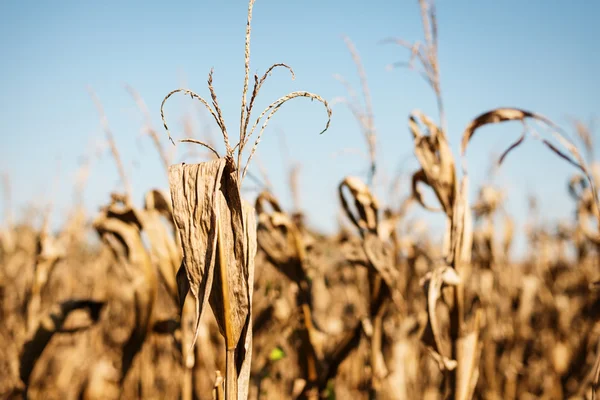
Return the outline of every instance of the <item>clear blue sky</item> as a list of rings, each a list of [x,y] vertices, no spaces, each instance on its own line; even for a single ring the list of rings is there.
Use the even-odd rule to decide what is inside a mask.
[[[156,1],[42,2],[8,0],[0,2],[0,113],[2,138],[0,170],[10,173],[16,209],[33,200],[43,204],[56,192],[57,221],[65,216],[72,204],[72,187],[78,159],[95,143],[104,142],[98,116],[85,87],[90,84],[100,97],[134,186],[136,202],[141,203],[143,192],[152,187],[167,188],[165,175],[149,138],[139,139],[142,116],[123,86],[126,82],[138,90],[150,108],[156,128],[164,135],[159,114],[160,102],[169,91],[184,85],[207,97],[207,72],[214,66],[215,87],[231,133],[237,131],[243,74],[243,52],[247,2],[185,1],[170,3]],[[600,45],[600,3],[591,1],[506,0],[502,1],[439,1],[438,10],[442,86],[452,146],[457,150],[460,134],[471,118],[491,108],[509,105],[539,112],[567,127],[568,115],[589,120],[600,111]],[[382,169],[391,174],[402,163],[407,173],[416,168],[406,121],[410,110],[418,108],[433,116],[437,116],[433,94],[416,74],[406,70],[385,70],[388,64],[406,59],[408,52],[396,46],[377,44],[386,37],[400,37],[410,41],[422,38],[418,4],[412,0],[358,2],[348,1],[286,1],[258,0],[254,8],[251,72],[261,73],[274,62],[286,62],[294,68],[297,78],[292,82],[284,71],[277,71],[266,83],[256,110],[292,90],[309,90],[330,100],[345,94],[343,86],[332,77],[338,72],[358,88],[356,71],[341,36],[349,35],[361,54],[371,85]],[[335,188],[346,174],[363,174],[367,164],[355,155],[332,156],[343,148],[365,148],[356,123],[343,105],[335,105],[331,130],[319,137],[325,118],[324,109],[304,98],[285,105],[267,129],[258,154],[283,202],[289,205],[277,133],[284,131],[292,158],[302,163],[303,204],[315,226],[328,230],[334,226],[338,204]],[[533,191],[540,196],[543,215],[551,220],[568,217],[574,209],[565,191],[566,179],[573,170],[531,140],[509,157],[496,181],[509,189],[509,211],[522,221],[526,215],[526,192]],[[518,124],[484,130],[468,151],[475,192],[490,163],[490,151],[497,153],[521,133]],[[106,149],[94,163],[85,197],[87,207],[92,212],[108,199],[108,192],[119,185],[115,167]],[[181,135],[180,117],[195,110],[189,98],[179,97],[166,105],[175,136]],[[53,179],[59,173],[60,187],[53,189]],[[205,116],[196,127],[213,123]],[[179,156],[187,149],[179,145]]]

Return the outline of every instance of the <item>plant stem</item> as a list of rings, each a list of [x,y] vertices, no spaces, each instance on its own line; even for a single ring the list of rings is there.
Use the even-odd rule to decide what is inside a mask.
[[[225,391],[225,398],[228,400],[237,400],[237,373],[235,359],[235,352],[236,344],[233,336],[232,327],[232,321],[231,308],[229,300],[229,292],[227,270],[228,265],[224,247],[221,229],[221,221],[217,218],[217,226],[218,244],[219,267],[221,282],[224,317],[224,323],[226,351]]]

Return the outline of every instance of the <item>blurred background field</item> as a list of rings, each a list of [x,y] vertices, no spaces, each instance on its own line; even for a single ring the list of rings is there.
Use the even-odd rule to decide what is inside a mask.
[[[284,69],[273,70],[256,101],[259,112],[285,93],[306,89],[327,100],[333,112],[329,129],[319,136],[328,117],[320,105],[303,98],[284,106],[267,128],[240,192],[255,207],[258,226],[252,319],[255,328],[249,398],[548,398],[590,398],[598,370],[598,249],[599,239],[594,191],[583,173],[548,150],[533,136],[544,133],[539,123],[527,123],[530,135],[498,166],[497,160],[525,129],[518,121],[482,127],[468,145],[469,201],[474,225],[468,263],[447,247],[458,235],[448,231],[461,198],[462,160],[459,152],[464,129],[479,114],[503,107],[530,110],[551,119],[577,148],[593,182],[597,175],[600,52],[596,51],[600,5],[509,1],[487,4],[411,1],[382,2],[279,2],[258,0],[252,22],[251,80],[276,62],[293,67],[295,80]],[[194,352],[186,353],[193,313],[181,313],[175,276],[182,259],[180,234],[173,223],[167,165],[213,161],[212,154],[200,146],[170,143],[161,120],[161,102],[169,92],[182,86],[209,98],[206,81],[210,70],[230,136],[237,137],[244,62],[246,4],[133,2],[86,4],[66,1],[60,4],[5,2],[0,5],[0,115],[3,121],[0,167],[2,178],[0,245],[0,394],[1,398],[213,398],[216,377],[226,372],[223,340],[211,310],[204,315]],[[444,209],[443,185],[414,176],[424,165],[408,116],[416,109],[430,117],[435,129],[419,116],[425,137],[446,137],[452,160],[452,193],[446,213],[427,210],[421,203]],[[220,154],[225,153],[221,131],[205,108],[185,95],[171,97],[164,108],[173,138],[193,137],[212,143]],[[419,72],[421,66],[404,44],[428,44],[427,22],[436,27],[440,46],[432,53],[441,87],[437,92]],[[466,370],[450,368],[442,354],[456,355],[458,340],[475,331],[474,363]],[[374,226],[355,223],[340,201],[340,192],[379,216]],[[461,283],[457,290],[446,274],[433,310],[429,294],[441,263],[459,272]],[[452,333],[452,309],[462,309],[465,336]],[[378,268],[379,245],[394,279]],[[469,390],[457,389],[456,376],[465,377]],[[460,308],[453,296],[464,290]]]

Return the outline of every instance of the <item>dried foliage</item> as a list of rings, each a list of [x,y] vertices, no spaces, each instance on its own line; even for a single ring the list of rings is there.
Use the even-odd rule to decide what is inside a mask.
[[[58,229],[50,230],[51,206],[41,211],[42,224],[29,215],[17,220],[13,214],[9,177],[3,176],[5,219],[0,236],[0,398],[15,399],[333,399],[594,399],[600,375],[600,297],[597,260],[600,255],[600,218],[592,130],[576,123],[575,131],[587,151],[583,157],[566,132],[541,114],[514,108],[488,110],[469,122],[460,139],[460,170],[445,127],[437,55],[438,40],[435,7],[425,0],[420,1],[425,42],[399,44],[411,49],[410,67],[415,59],[439,100],[440,123],[418,110],[409,115],[408,126],[419,166],[413,173],[408,198],[384,208],[369,185],[376,166],[375,133],[366,76],[352,43],[346,41],[358,68],[365,101],[364,109],[353,103],[369,148],[371,174],[367,182],[348,175],[337,187],[341,213],[349,225],[328,236],[311,229],[299,207],[297,181],[289,178],[295,206],[287,211],[269,186],[255,198],[254,207],[242,197],[242,183],[263,133],[274,113],[287,101],[301,96],[322,102],[331,117],[330,105],[315,93],[294,91],[271,103],[250,125],[252,109],[263,83],[275,68],[292,69],[285,64],[274,64],[249,87],[250,39],[253,0],[249,2],[245,49],[245,68],[238,143],[232,144],[209,73],[211,103],[185,88],[168,93],[161,109],[165,129],[164,104],[175,93],[188,94],[209,110],[222,134],[226,154],[220,155],[211,142],[198,140],[190,133],[180,141],[198,144],[211,151],[206,162],[173,164],[152,125],[152,118],[140,95],[128,88],[144,116],[144,130],[153,140],[169,178],[169,194],[157,189],[147,192],[138,208],[100,102],[93,96],[125,190],[111,194],[109,202],[93,216],[84,215],[80,202],[91,160],[87,158],[75,187],[75,209]],[[537,201],[531,200],[526,229],[527,253],[521,262],[510,256],[516,225],[507,211],[507,192],[488,181],[478,189],[476,199],[471,202],[466,155],[467,147],[485,125],[511,121],[521,122],[524,132],[499,158],[499,164],[530,135],[579,171],[566,183],[575,211],[573,220],[550,226],[538,216]],[[436,232],[423,231],[411,217],[412,204],[441,214],[446,224],[440,244]],[[425,200],[423,188],[430,188],[435,204]],[[254,146],[245,149],[256,129]],[[533,125],[545,128],[544,137]]]

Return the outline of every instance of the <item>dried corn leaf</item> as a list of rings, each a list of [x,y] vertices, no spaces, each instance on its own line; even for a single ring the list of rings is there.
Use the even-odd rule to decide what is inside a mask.
[[[586,178],[580,175],[575,175],[570,178],[568,185],[568,190],[573,199],[577,201],[581,200],[583,195],[585,191],[588,187],[587,183]]]
[[[138,212],[138,217],[144,231],[148,236],[150,243],[150,254],[153,260],[156,264],[159,272],[167,287],[171,296],[176,300],[178,296],[178,289],[176,275],[181,263],[181,256],[174,239],[164,223],[161,217],[165,217],[170,223],[172,220],[172,214],[167,202],[163,194],[156,190],[152,190],[146,195],[145,206],[145,210]]]
[[[391,238],[396,230],[398,224],[400,220],[403,215],[402,212],[394,212],[390,210],[386,210],[384,213],[384,216],[380,221],[378,225],[378,233],[380,238],[385,241]]]
[[[471,121],[463,133],[461,144],[461,154],[465,154],[467,146],[474,134],[476,130],[482,126],[489,124],[493,124],[508,121],[522,121],[528,118],[534,118],[546,122],[550,122],[544,117],[531,112],[514,108],[498,108],[479,115],[478,117]],[[515,148],[524,140],[521,137],[519,140],[509,147],[509,151]],[[508,154],[505,151],[503,158]]]
[[[282,211],[277,201],[271,193],[267,192],[262,192],[256,199],[256,209],[258,213],[258,219],[257,240],[260,247],[265,252],[271,263],[280,270],[291,280],[299,284],[306,277],[302,266],[302,262],[305,257],[305,246],[296,226],[288,215]],[[266,201],[273,209],[273,213],[268,213],[263,205]]]
[[[469,400],[473,398],[479,374],[479,363],[482,347],[479,337],[479,309],[475,316],[474,329],[470,332],[461,336],[458,341],[457,346],[457,363],[456,396],[456,400]]]
[[[144,248],[140,231],[141,225],[138,217],[139,213],[130,206],[115,201],[105,208],[95,220],[93,224],[96,230],[105,242],[109,245],[131,279],[135,291],[136,331],[141,341],[151,325],[152,313],[157,291],[157,279],[148,254]]]
[[[364,238],[363,245],[364,250],[370,263],[382,278],[388,287],[393,301],[401,310],[404,306],[404,300],[399,288],[398,282],[400,278],[399,273],[395,266],[394,254],[392,246],[388,243],[383,242],[380,238],[373,234],[367,233]]]
[[[424,114],[419,111],[414,111],[409,118],[409,127],[414,138],[415,154],[421,166],[426,178],[421,181],[428,184],[434,191],[443,209],[448,216],[452,216],[452,210],[456,193],[456,180],[454,159],[445,135],[437,125],[429,118]],[[423,134],[417,121],[418,120],[427,127],[428,135]]]
[[[424,170],[422,168],[413,174],[411,181],[412,197],[424,208],[429,211],[436,212],[441,211],[441,208],[432,207],[428,205],[424,202],[423,197],[419,188],[419,183],[425,184],[433,189],[428,180]]]
[[[462,265],[470,264],[473,238],[471,209],[468,201],[469,181],[467,174],[462,179],[459,192],[454,205],[451,240],[452,259],[447,262],[454,267],[460,269]]]
[[[225,337],[226,313],[222,296],[224,290],[228,291],[229,302],[233,325],[232,324],[233,342],[238,343],[249,314],[248,269],[245,249],[247,245],[248,235],[244,228],[244,218],[241,199],[237,183],[237,171],[226,164],[221,180],[218,186],[216,205],[216,214],[219,246],[221,250],[215,266],[215,277],[210,298],[210,303],[222,333]],[[227,283],[223,282],[221,278],[223,272],[227,275]],[[224,257],[225,265],[221,265],[221,257]]]
[[[439,365],[441,369],[452,370],[457,367],[457,361],[452,359],[450,355],[450,344],[445,340],[440,321],[438,320],[437,307],[438,301],[442,294],[442,288],[444,285],[457,286],[460,284],[460,278],[454,269],[448,266],[440,266],[425,275],[420,284],[423,286],[427,296],[427,306],[428,328],[432,334],[430,342],[428,337],[424,337],[426,344],[431,347],[432,355]]]
[[[399,274],[395,267],[395,257],[392,246],[383,240],[382,235],[389,239],[390,233],[389,226],[384,232],[380,229],[378,211],[379,207],[377,199],[373,196],[367,185],[355,177],[347,177],[341,183],[338,190],[342,205],[348,216],[358,228],[363,238],[363,248],[370,263],[384,280],[390,291],[394,302],[398,307],[402,307],[404,303],[398,285]],[[350,207],[344,195],[344,188],[348,188],[353,199],[356,215]]]
[[[196,320],[193,346],[197,337],[200,319],[207,300],[211,305],[220,330],[226,340],[227,350],[235,352],[235,365],[237,376],[228,376],[227,387],[236,381],[238,398],[247,398],[251,352],[251,303],[253,286],[254,258],[256,251],[256,227],[253,208],[241,200],[237,178],[237,171],[231,157],[194,165],[175,165],[170,167],[170,182],[175,222],[180,235],[184,256],[184,265],[190,289],[196,300]],[[186,285],[179,273],[180,291],[184,291]]]
[[[546,139],[541,139],[542,143],[548,147],[553,152],[577,168],[585,174],[591,187],[596,206],[599,202],[598,196],[593,178],[587,166],[585,161],[577,149],[576,146],[559,133],[560,129],[551,121],[547,118],[539,114],[515,108],[498,108],[482,114],[470,122],[462,135],[461,148],[461,155],[465,155],[468,144],[474,135],[476,130],[481,127],[488,124],[493,124],[508,121],[521,121],[525,124],[525,119],[530,118],[541,122],[553,130],[553,136],[574,158],[563,152]],[[510,146],[503,154],[501,161],[505,158],[508,152],[519,146],[525,140],[523,136]]]
[[[30,297],[27,309],[28,331],[32,332],[37,329],[38,315],[41,310],[41,294],[57,262],[66,255],[66,251],[63,245],[60,241],[43,231],[39,236],[37,242],[37,251],[33,284],[31,290]]]
[[[174,220],[179,234],[183,252],[183,262],[190,290],[196,301],[196,318],[194,326],[194,339],[191,346],[194,346],[200,325],[200,320],[211,291],[214,272],[217,238],[215,213],[217,193],[226,163],[223,158],[212,161],[194,165],[178,164],[169,167],[169,182],[170,186]],[[183,304],[185,285],[180,278],[180,304]]]
[[[91,320],[98,321],[100,311],[104,307],[104,303],[90,300],[69,300],[52,306],[42,317],[39,324],[23,346],[20,356],[20,376],[23,383],[27,384],[36,362],[54,335],[62,329],[69,315],[76,310],[86,310]]]
[[[358,178],[350,176],[345,178],[340,184],[338,188],[339,195],[343,208],[350,219],[362,234],[366,232],[370,232],[377,233],[379,204],[377,200],[371,193],[367,185]],[[353,205],[357,215],[353,211],[349,203],[344,195],[344,188],[349,189],[354,201]]]
[[[241,348],[238,344],[238,349],[236,354],[239,364],[242,359],[238,379],[238,399],[244,400],[248,398],[250,379],[252,352],[252,341],[253,337],[252,318],[253,285],[254,279],[254,266],[257,249],[255,211],[247,202],[243,201],[244,231],[245,238],[244,245],[247,276],[248,296],[249,310],[245,327],[242,335],[244,340]]]

